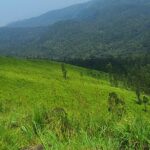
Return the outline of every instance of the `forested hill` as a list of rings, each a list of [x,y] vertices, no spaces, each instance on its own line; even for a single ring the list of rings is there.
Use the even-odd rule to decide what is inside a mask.
[[[48,26],[62,20],[66,20],[78,18],[80,13],[81,11],[82,13],[82,10],[86,8],[89,3],[85,3],[87,4],[79,4],[75,5],[62,9],[51,11],[48,12],[37,17],[32,18],[20,21],[15,22],[8,24],[8,27],[35,27],[44,26]]]
[[[149,0],[133,0],[135,1],[127,0],[94,0],[87,3],[79,5],[72,6],[68,8],[62,10],[54,11],[57,12],[59,17],[59,12],[61,11],[74,16],[75,17],[63,17],[60,19],[54,21],[53,19],[49,18],[50,22],[44,25],[39,25],[42,27],[35,27],[27,21],[20,22],[19,28],[17,28],[18,25],[13,24],[13,28],[8,27],[0,29],[0,53],[4,55],[10,55],[28,57],[37,57],[57,59],[67,59],[82,58],[86,59],[90,57],[99,57],[111,55],[116,56],[132,56],[142,55],[149,52],[150,46],[150,4]],[[26,26],[25,23],[28,23],[32,26],[29,28],[20,28]],[[50,12],[51,16],[54,13]],[[44,23],[44,20],[39,22]],[[55,15],[52,17],[57,18]],[[48,25],[53,23],[53,25]],[[58,22],[58,20],[62,20]],[[39,26],[37,22],[37,26]]]
[[[123,11],[127,8],[125,7],[134,7],[133,9],[136,7],[143,5],[149,5],[149,1],[147,0],[133,0],[135,1],[127,0],[89,0],[89,2],[75,5],[65,8],[48,12],[37,17],[31,18],[24,20],[15,22],[8,24],[8,27],[35,27],[48,26],[55,23],[59,21],[69,20],[74,19],[72,20],[90,19],[94,19],[100,15],[101,19],[104,19],[105,16],[102,15],[106,15],[106,11],[109,14],[110,11],[113,10],[113,7],[120,6],[125,9]],[[125,6],[122,6],[123,5]]]

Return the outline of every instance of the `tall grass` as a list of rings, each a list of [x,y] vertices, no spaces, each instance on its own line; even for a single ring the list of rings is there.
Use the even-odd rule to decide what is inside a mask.
[[[147,107],[148,111],[146,112],[143,111],[143,106],[135,104],[136,96],[134,92],[120,87],[116,88],[110,85],[107,74],[101,72],[93,71],[82,68],[66,65],[68,76],[66,80],[63,79],[60,64],[47,61],[33,61],[19,60],[4,58],[0,58],[0,85],[0,150],[19,150],[31,148],[37,145],[42,144],[46,150],[102,150],[116,150],[129,149],[146,150],[150,149],[150,121],[149,117],[150,113],[149,106]],[[110,92],[116,92],[119,98],[123,99],[125,102],[125,114],[118,118],[116,115],[108,111],[108,98]]]

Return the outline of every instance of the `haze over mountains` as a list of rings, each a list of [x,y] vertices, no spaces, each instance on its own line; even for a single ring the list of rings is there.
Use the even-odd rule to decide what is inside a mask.
[[[76,4],[78,5],[73,5],[73,6],[62,9],[54,10],[55,11],[50,11],[44,14],[43,14],[40,16],[28,19],[25,20],[12,23],[9,24],[8,27],[35,27],[48,26],[57,22],[63,20],[77,19],[82,11],[87,7],[87,4]]]
[[[142,55],[148,53],[150,48],[149,39],[150,41],[150,4],[149,0],[133,0],[135,1],[127,0],[95,0],[82,4],[75,5],[64,9],[49,12],[45,14],[38,17],[10,24],[6,27],[0,29],[0,54],[5,55],[17,56],[24,57],[38,57],[56,59],[63,60],[61,59],[67,58],[65,59],[84,58],[85,59],[91,57],[99,57],[111,55],[115,56]]]

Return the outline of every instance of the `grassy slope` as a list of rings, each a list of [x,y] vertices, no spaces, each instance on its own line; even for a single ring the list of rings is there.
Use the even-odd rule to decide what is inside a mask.
[[[119,144],[117,139],[109,137],[109,136],[101,138],[100,135],[96,135],[93,130],[97,128],[98,125],[103,127],[104,121],[107,125],[107,121],[111,118],[107,110],[107,101],[109,92],[114,91],[122,98],[125,100],[126,104],[127,114],[119,121],[115,125],[116,128],[123,130],[123,125],[130,124],[133,122],[136,115],[146,118],[150,114],[142,111],[143,106],[136,105],[134,101],[136,98],[134,92],[119,88],[111,87],[107,78],[107,74],[102,73],[68,65],[67,64],[68,76],[69,76],[67,80],[63,80],[60,64],[58,63],[47,61],[33,61],[19,60],[8,58],[0,58],[0,145],[1,149],[7,149],[16,150],[21,147],[43,143],[48,147],[49,141],[53,149],[92,149],[96,148],[113,149],[117,149]],[[58,140],[58,139],[53,132],[45,127],[37,135],[33,132],[32,125],[33,118],[36,117],[37,112],[48,111],[56,107],[64,108],[72,125],[79,128],[79,133],[68,141],[69,140]],[[93,136],[89,137],[87,133],[91,128]],[[92,77],[91,73],[93,74],[97,74],[97,78]]]

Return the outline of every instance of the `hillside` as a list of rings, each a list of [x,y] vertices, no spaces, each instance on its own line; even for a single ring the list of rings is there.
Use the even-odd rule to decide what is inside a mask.
[[[31,25],[30,28],[16,28],[14,23],[13,29],[10,25],[9,27],[0,29],[0,54],[7,55],[23,57],[32,57],[38,58],[38,57],[55,59],[56,60],[72,59],[79,58],[86,59],[91,57],[106,57],[109,55],[125,57],[126,56],[133,56],[133,57],[146,54],[149,54],[150,44],[149,46],[150,34],[150,30],[149,26],[150,22],[150,6],[148,0],[138,0],[134,1],[128,0],[105,0],[96,0],[83,4],[76,5],[62,10],[55,11],[59,17],[53,16],[53,12],[50,12],[50,16],[52,16],[57,19],[58,18],[66,12],[66,14],[73,15],[74,17],[63,18],[58,21],[58,20],[54,23],[53,19],[49,18],[48,20],[53,22],[54,24],[49,23],[40,27],[34,27],[30,21],[21,22],[19,27],[22,27],[27,24]],[[49,12],[43,16],[37,17],[37,20],[45,19],[45,16],[49,16]],[[45,22],[42,20],[40,23],[44,24]],[[35,20],[35,24],[38,26],[41,26],[37,24]]]
[[[136,97],[134,92],[120,87],[116,88],[111,86],[108,79],[108,75],[106,73],[94,71],[69,65],[65,65],[67,72],[67,77],[66,81],[63,77],[60,63],[50,61],[34,60],[26,60],[7,58],[0,58],[0,139],[0,150],[9,150],[26,149],[29,147],[33,147],[39,144],[43,144],[46,150],[55,149],[63,150],[68,149],[76,150],[109,149],[144,149],[149,147],[149,134],[150,126],[149,119],[150,108],[148,105],[148,112],[143,111],[144,106],[135,103]],[[125,112],[121,118],[108,111],[108,98],[110,92],[116,92],[119,97],[124,100],[125,106]],[[122,104],[117,109],[118,110],[122,110]]]

